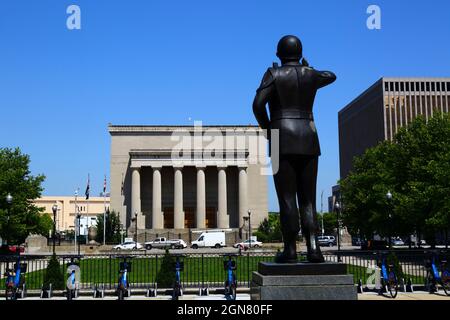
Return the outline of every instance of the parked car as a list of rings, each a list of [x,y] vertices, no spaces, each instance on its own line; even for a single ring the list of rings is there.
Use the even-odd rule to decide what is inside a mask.
[[[405,244],[405,243],[401,238],[397,237],[398,238],[392,238],[392,245],[397,246],[404,246]]]
[[[366,241],[363,241],[361,247],[362,250],[385,250],[389,248],[387,241],[383,240],[370,240]]]
[[[191,246],[194,250],[195,249],[202,247],[209,247],[220,248],[226,245],[225,242],[225,232],[221,231],[212,231],[210,232],[205,232],[201,233],[201,234],[197,240],[193,241],[192,240]]]
[[[172,240],[168,240],[164,237],[159,237],[152,241],[146,242],[144,244],[145,249],[150,250],[153,248],[166,249],[164,248],[179,249],[183,249],[187,247],[187,245],[184,240],[178,239]]]
[[[335,245],[336,245],[336,238],[333,236],[319,236],[318,239],[319,246],[327,246],[331,247]]]
[[[24,253],[25,249],[25,246],[23,245],[18,246],[16,245],[7,245],[5,244],[0,246],[0,253],[1,255],[16,254],[18,249],[20,253]]]
[[[139,250],[143,249],[143,248],[142,244],[138,243],[137,243],[134,241],[125,241],[124,243],[117,245],[112,248],[115,250]]]
[[[250,248],[250,246],[251,244],[251,247],[258,248],[262,247],[263,243],[254,239],[248,239],[244,241],[234,244],[233,247],[236,248],[246,249]]]

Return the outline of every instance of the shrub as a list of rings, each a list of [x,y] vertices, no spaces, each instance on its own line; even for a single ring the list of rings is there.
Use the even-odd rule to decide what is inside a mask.
[[[173,256],[169,254],[169,250],[167,248],[160,267],[160,268],[156,276],[156,281],[158,285],[159,288],[170,288],[174,285],[175,279],[175,260]]]
[[[63,273],[62,272],[61,267],[55,254],[53,254],[53,255],[49,262],[45,272],[44,279],[44,287],[45,289],[49,289],[49,285],[52,284],[52,289],[55,290],[61,290],[65,288],[64,277]]]

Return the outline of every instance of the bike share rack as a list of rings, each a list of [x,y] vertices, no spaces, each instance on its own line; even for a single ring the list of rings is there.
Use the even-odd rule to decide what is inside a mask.
[[[54,297],[53,296],[52,285],[50,282],[49,286],[49,290],[45,289],[44,285],[43,284],[41,290],[40,294],[40,298],[42,299],[46,299]]]
[[[202,296],[209,296],[209,287],[205,287],[207,288],[199,288],[199,294],[197,295]]]
[[[406,284],[405,288],[405,292],[412,292],[410,293],[414,292],[412,281],[412,280],[413,279],[409,278]]]
[[[27,297],[27,292],[26,283],[23,283],[22,286],[22,290],[20,290],[20,298],[23,299]]]
[[[103,299],[105,295],[105,291],[103,283],[102,285],[96,285],[93,289],[93,298],[101,298]]]
[[[362,279],[359,279],[357,287],[357,292],[362,294],[363,292],[364,294],[364,289],[362,283]]]
[[[153,287],[149,287],[146,292],[146,297],[157,297],[157,283],[155,283],[154,282]]]

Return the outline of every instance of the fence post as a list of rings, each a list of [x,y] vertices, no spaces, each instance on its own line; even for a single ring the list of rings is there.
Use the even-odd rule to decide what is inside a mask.
[[[201,257],[202,265],[202,288],[204,288],[204,273],[205,275],[204,270],[204,255],[203,252]]]
[[[251,253],[247,252],[247,276],[248,274],[247,279],[247,286],[250,287],[250,254]]]
[[[109,289],[111,289],[112,277],[112,268],[111,257],[111,253],[109,256],[109,272],[110,276],[109,279],[110,277],[109,282]]]

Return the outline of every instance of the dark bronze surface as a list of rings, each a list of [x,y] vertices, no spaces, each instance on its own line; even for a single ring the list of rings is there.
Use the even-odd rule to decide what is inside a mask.
[[[273,175],[280,208],[280,219],[284,245],[284,251],[276,257],[276,261],[282,263],[296,262],[297,258],[296,251],[296,238],[300,230],[300,222],[302,227],[302,232],[306,239],[309,262],[324,262],[323,257],[317,242],[318,228],[316,208],[316,189],[318,158],[321,153],[312,111],[317,90],[334,82],[337,77],[330,71],[318,71],[310,67],[302,55],[303,48],[299,39],[294,36],[285,36],[280,41],[277,48],[277,54],[282,64],[279,68],[276,64],[267,70],[257,91],[253,104],[253,112],[261,128],[268,130],[267,137],[271,138],[270,130],[279,129],[279,154],[271,154],[272,159],[277,156],[279,160],[279,170]],[[265,108],[268,103],[270,117]],[[300,208],[297,207],[297,198]]]

